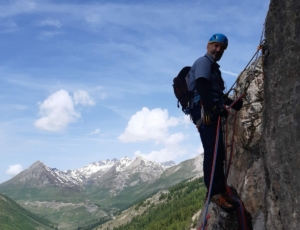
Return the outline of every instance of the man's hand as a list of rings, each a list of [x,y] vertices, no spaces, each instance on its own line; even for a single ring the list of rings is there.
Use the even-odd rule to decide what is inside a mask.
[[[240,100],[235,103],[232,107],[234,109],[237,111],[238,111],[242,108],[243,104],[243,102],[241,98]]]
[[[212,113],[210,108],[202,106],[201,111],[201,115],[202,123],[205,125],[211,125],[212,123],[211,119],[212,117]]]
[[[243,102],[241,98],[240,100],[235,103],[232,107],[234,110],[238,111],[242,108],[243,104]],[[224,99],[224,104],[228,106],[232,104],[234,101],[228,97],[222,99]]]

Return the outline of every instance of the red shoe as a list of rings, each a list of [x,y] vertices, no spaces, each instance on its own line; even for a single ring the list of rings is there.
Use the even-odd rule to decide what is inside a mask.
[[[239,206],[239,202],[236,200],[230,195],[226,192],[225,192],[221,194],[224,199],[231,204],[236,207]]]
[[[233,205],[230,204],[222,195],[223,194],[219,194],[212,196],[210,200],[212,202],[216,204],[222,208],[222,209],[227,210],[232,210],[234,208]]]

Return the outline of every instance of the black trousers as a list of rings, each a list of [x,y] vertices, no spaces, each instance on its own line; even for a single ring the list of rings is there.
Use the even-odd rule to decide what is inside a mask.
[[[204,150],[203,173],[204,171],[204,181],[208,191],[209,190],[212,168],[213,164],[215,144],[217,127],[217,121],[214,121],[212,125],[207,125],[201,124],[198,128],[203,146]],[[220,126],[217,156],[214,175],[212,186],[211,196],[221,193],[225,192],[226,190],[224,170],[224,162],[225,156],[223,138],[222,127],[220,123]]]

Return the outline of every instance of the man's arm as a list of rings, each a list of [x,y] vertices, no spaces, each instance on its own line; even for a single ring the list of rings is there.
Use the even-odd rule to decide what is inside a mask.
[[[203,103],[203,106],[208,107],[206,108],[213,109],[215,105],[215,104],[212,98],[211,99],[210,90],[211,87],[209,82],[207,78],[203,77],[199,77],[196,81],[195,86],[195,88],[199,94]]]

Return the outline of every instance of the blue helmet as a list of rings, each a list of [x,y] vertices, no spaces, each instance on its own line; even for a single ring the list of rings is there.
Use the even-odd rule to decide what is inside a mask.
[[[225,49],[227,48],[228,44],[228,40],[226,36],[222,34],[218,33],[219,34],[215,34],[210,38],[208,43],[216,43],[214,42],[220,43],[224,45],[225,45]]]

